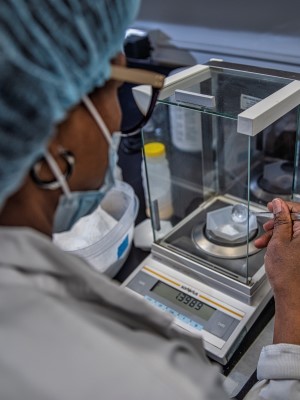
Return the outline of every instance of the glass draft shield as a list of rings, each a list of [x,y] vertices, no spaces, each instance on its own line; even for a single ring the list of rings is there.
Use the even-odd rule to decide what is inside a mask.
[[[150,121],[143,129],[143,144],[158,142],[164,143],[171,176],[166,180],[166,174],[147,174],[152,223],[154,230],[155,248],[167,251],[177,263],[184,265],[189,262],[196,271],[199,265],[250,286],[259,274],[264,262],[264,250],[256,249],[253,241],[262,234],[265,217],[256,217],[255,212],[267,211],[266,204],[277,196],[287,200],[299,198],[299,125],[298,112],[300,101],[300,81],[294,77],[280,76],[261,70],[251,71],[239,66],[224,67],[220,65],[196,65],[167,78],[159,96]],[[155,187],[158,181],[163,179],[159,186],[171,191],[173,212],[167,219],[170,224],[167,232],[161,232],[166,218],[162,211],[162,199],[157,197]],[[146,110],[152,95],[145,86],[134,87],[134,95],[141,109]],[[241,222],[238,215],[233,215],[236,205],[242,206],[244,216]],[[145,170],[151,160],[145,156]]]

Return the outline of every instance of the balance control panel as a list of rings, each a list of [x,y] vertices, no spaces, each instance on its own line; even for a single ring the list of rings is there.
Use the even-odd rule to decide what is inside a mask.
[[[213,335],[226,341],[230,336],[240,321],[242,314],[233,312],[225,312],[220,310],[221,303],[218,307],[208,299],[203,296],[199,296],[198,292],[189,287],[183,287],[177,282],[166,277],[164,280],[158,279],[156,271],[149,267],[145,266],[128,285],[127,287],[142,295],[149,302],[161,310],[171,314],[176,318],[178,325],[192,332],[196,333],[203,330]],[[219,345],[223,344],[218,340]]]
[[[270,287],[267,281],[261,285],[259,293],[251,305],[245,303],[174,268],[149,255],[126,280],[122,285],[143,298],[157,308],[174,316],[174,323],[184,330],[202,337],[205,349],[209,357],[224,365],[228,362],[257,317],[270,299],[272,295]]]

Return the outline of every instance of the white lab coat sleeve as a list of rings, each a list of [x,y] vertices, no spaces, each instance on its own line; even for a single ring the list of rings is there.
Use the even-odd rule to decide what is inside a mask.
[[[264,347],[260,355],[257,370],[257,376],[259,381],[251,390],[245,398],[245,400],[255,400],[259,399],[270,400],[300,400],[300,346],[288,344],[277,344]]]

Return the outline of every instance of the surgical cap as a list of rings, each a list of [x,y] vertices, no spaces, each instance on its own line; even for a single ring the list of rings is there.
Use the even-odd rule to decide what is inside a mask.
[[[110,61],[122,48],[126,29],[136,15],[140,0],[2,0],[0,14],[0,208],[7,197],[19,187],[32,164],[44,151],[46,143],[54,132],[55,125],[64,119],[68,111],[96,87],[103,86],[110,75]]]

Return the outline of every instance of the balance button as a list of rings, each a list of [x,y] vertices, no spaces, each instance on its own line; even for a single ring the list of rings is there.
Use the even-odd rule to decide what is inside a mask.
[[[145,295],[147,296],[144,296],[145,300],[149,301],[151,303],[155,304],[156,302],[154,299],[149,296]]]
[[[235,319],[223,313],[224,314],[220,314],[220,315],[213,325],[211,327],[209,331],[214,335],[221,338],[225,335],[227,331],[235,320]]]
[[[166,311],[167,307],[163,304],[159,302],[157,302],[156,305],[158,308],[164,311]]]
[[[178,317],[178,319],[186,323],[186,324],[190,324],[191,320],[189,318],[182,314],[179,314]]]
[[[193,327],[198,330],[202,330],[203,328],[203,326],[195,321],[191,320],[189,325]]]
[[[178,315],[178,312],[174,310],[171,308],[167,307],[166,312],[174,316],[175,317],[179,316]]]

